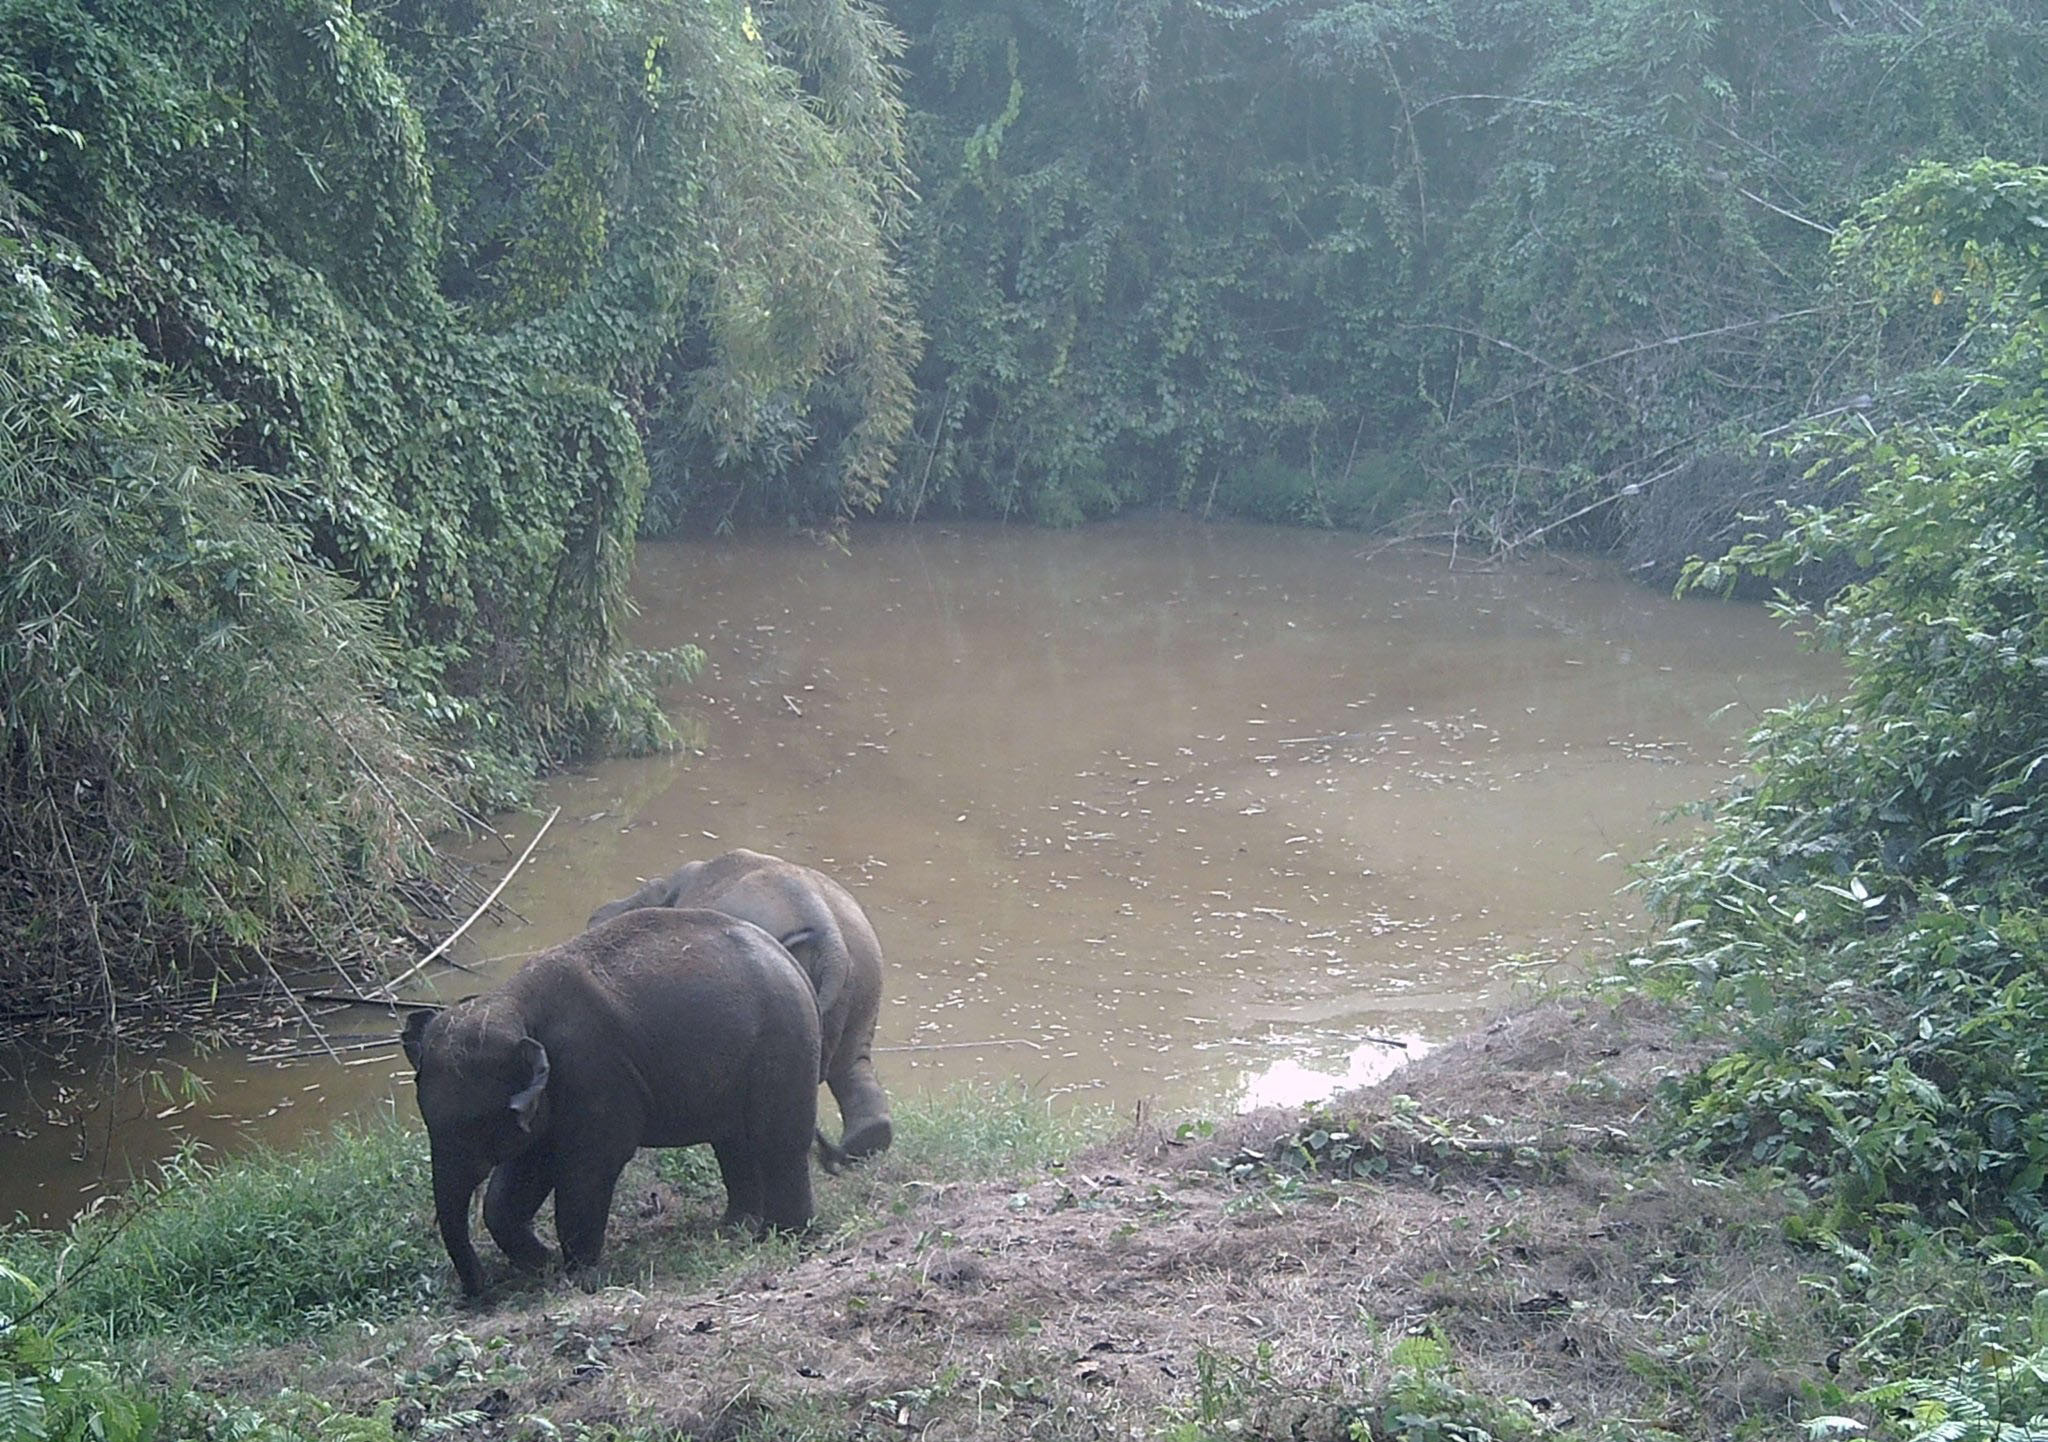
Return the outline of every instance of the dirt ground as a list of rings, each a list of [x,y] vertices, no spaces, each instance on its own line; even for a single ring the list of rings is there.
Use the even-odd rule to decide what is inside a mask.
[[[271,1396],[286,1386],[422,1434],[523,1438],[578,1422],[707,1438],[1254,1437],[1791,1435],[1804,1387],[1824,1380],[1829,1341],[1807,1331],[1801,1274],[1815,1263],[1781,1239],[1783,1204],[1769,1193],[1693,1174],[1648,1154],[1644,1138],[1657,1081],[1703,1055],[1651,1004],[1551,1000],[1493,1025],[1315,1113],[1269,1111],[1237,1118],[1204,1137],[1145,1126],[1023,1183],[929,1184],[892,1156],[857,1184],[878,1188],[886,1223],[857,1234],[818,1238],[702,1290],[664,1285],[656,1247],[679,1221],[654,1187],[614,1217],[612,1275],[637,1271],[643,1283],[585,1294],[559,1278],[483,1311],[460,1311],[260,1357],[205,1380],[221,1396]],[[1490,1432],[1398,1430],[1402,1407],[1490,1418]]]

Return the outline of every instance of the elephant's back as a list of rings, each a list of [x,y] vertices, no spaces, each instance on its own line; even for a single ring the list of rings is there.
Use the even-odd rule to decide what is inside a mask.
[[[587,930],[555,950],[558,964],[588,976],[593,983],[638,998],[669,992],[709,992],[746,997],[771,1010],[811,1004],[808,982],[775,937],[749,920],[709,908],[690,906],[671,908],[646,908],[624,913]]]
[[[565,1081],[611,1103],[634,1096],[644,1118],[642,1145],[679,1145],[716,1138],[749,1097],[764,1090],[795,1099],[815,1091],[820,1045],[819,1016],[809,981],[774,937],[747,921],[701,909],[645,909],[622,914],[533,959],[514,981],[531,977],[532,995],[559,1003],[545,1010],[529,1007],[536,1032],[551,1054],[574,1058]]]
[[[679,890],[673,905],[708,907],[752,920],[781,937],[801,928],[837,932],[857,968],[870,958],[879,959],[879,942],[863,909],[853,895],[834,879],[814,868],[753,852],[737,850],[710,861]]]

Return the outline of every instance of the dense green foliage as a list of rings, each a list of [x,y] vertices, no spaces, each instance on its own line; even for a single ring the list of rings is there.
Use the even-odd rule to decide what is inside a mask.
[[[1927,398],[1898,378],[1944,357],[1957,339],[1938,318],[1874,312],[1828,285],[1829,228],[1918,158],[2048,154],[2048,28],[2035,7],[1980,0],[1814,5],[1653,0],[1419,0],[1187,6],[1149,0],[899,0],[922,201],[913,219],[910,262],[928,334],[918,424],[888,504],[903,515],[938,506],[1063,521],[1141,500],[1323,523],[1385,523],[1430,483],[1458,529],[1498,545],[1583,511],[1561,534],[1606,541],[1620,525],[1612,502],[1633,485],[1644,501],[1696,455],[1858,400],[1909,410]]]
[[[24,1001],[41,989],[63,998],[99,991],[106,1007],[140,954],[195,933],[259,940],[266,917],[289,913],[304,927],[341,928],[349,919],[339,876],[391,880],[411,861],[403,810],[380,777],[432,781],[434,766],[374,696],[390,661],[373,616],[332,573],[310,561],[277,515],[282,496],[265,478],[225,468],[217,454],[226,412],[191,399],[132,342],[91,335],[40,279],[64,254],[0,236],[15,281],[0,296],[0,569],[6,573],[0,671],[6,678],[7,765],[0,777],[0,842],[6,850],[8,953],[0,974]]]
[[[1922,156],[2039,159],[2048,148],[2048,22],[2000,0],[1839,0],[1829,7],[1657,0],[1399,0],[1187,7],[1154,0],[405,1],[372,9],[344,0],[0,0],[0,240],[8,251],[5,660],[7,923],[22,976],[78,1005],[155,954],[267,939],[296,949],[343,917],[366,924],[450,798],[501,802],[564,756],[669,739],[650,686],[677,670],[619,650],[634,534],[760,519],[826,525],[868,504],[1069,521],[1138,500],[1322,524],[1387,524],[1426,498],[1453,533],[1495,548],[1538,536],[1692,535],[1669,514],[1802,485],[1743,449],[1816,413],[1935,420],[1976,403],[1960,380],[2004,342],[1963,305],[1899,307],[1828,272],[1837,222]]]
[[[1986,162],[1964,167],[1923,166],[1872,203],[1838,246],[1846,266],[1887,303],[1961,300],[1972,325],[1997,340],[1990,367],[1972,382],[1977,404],[1952,420],[1866,430],[1816,442],[1860,477],[1863,499],[1844,508],[1795,511],[1782,538],[1754,543],[1698,574],[1711,583],[1738,566],[1780,572],[1809,559],[1848,552],[1871,573],[1818,613],[1791,611],[1848,662],[1846,693],[1776,714],[1755,740],[1756,780],[1720,805],[1712,834],[1664,868],[1654,893],[1679,922],[1666,951],[1756,1018],[1749,1045],[1700,1077],[1684,1099],[1698,1146],[1789,1167],[1829,1183],[1851,1219],[1896,1202],[1942,1217],[1999,1221],[2048,1238],[2048,808],[2048,369],[2048,171]]]
[[[875,493],[907,417],[914,338],[888,258],[906,187],[889,30],[855,0],[773,4],[518,0],[357,8],[346,0],[5,0],[0,5],[0,246],[7,264],[0,380],[0,708],[7,734],[0,826],[0,933],[20,1000],[99,1005],[181,952],[268,941],[292,948],[383,910],[451,794],[492,803],[520,793],[538,766],[596,746],[645,746],[669,739],[650,687],[693,660],[620,654],[626,575],[655,460],[674,510],[690,468],[805,460],[803,514],[827,520]]]
[[[0,1436],[11,1442],[76,1442],[89,1437],[96,1442],[146,1442],[158,1434],[159,1408],[142,1388],[118,1376],[104,1364],[78,1355],[64,1340],[35,1325],[34,1312],[50,1295],[30,1279],[0,1261]]]

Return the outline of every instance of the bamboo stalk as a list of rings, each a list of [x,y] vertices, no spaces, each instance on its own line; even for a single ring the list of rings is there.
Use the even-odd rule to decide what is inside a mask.
[[[290,1001],[304,1023],[319,1040],[323,1048],[338,1061],[325,1032],[312,1017],[301,1000],[284,979],[264,949],[251,944],[251,949],[279,988]],[[232,910],[211,879],[207,878],[204,883],[224,912]]]
[[[300,996],[308,1000],[335,1002],[348,1006],[372,1006],[388,1008],[438,1010],[439,1004],[389,999],[385,997],[309,990],[300,992]]]
[[[314,1059],[325,1056],[338,1060],[341,1053],[355,1053],[374,1050],[384,1050],[400,1045],[401,1038],[394,1035],[388,1038],[351,1042],[331,1043],[321,1048],[300,1048],[289,1050],[249,1053],[247,1059],[253,1063],[282,1062]]]
[[[1042,1043],[1026,1038],[1002,1038],[982,1041],[972,1041],[881,1046],[871,1048],[875,1052],[907,1052],[952,1049],[968,1049],[1014,1045],[1024,1045],[1038,1051],[1044,1051]]]
[[[559,815],[562,808],[558,805],[543,823],[515,862],[480,905],[434,949],[403,973],[387,982],[368,1000],[391,1001],[396,988],[417,975],[449,949],[491,905],[523,866]]]
[[[55,818],[74,880],[85,908],[90,932],[100,969],[105,998],[105,1014],[108,1033],[118,1045],[118,1026],[117,997],[110,964],[98,927],[98,908],[89,895],[61,812],[56,812]]]

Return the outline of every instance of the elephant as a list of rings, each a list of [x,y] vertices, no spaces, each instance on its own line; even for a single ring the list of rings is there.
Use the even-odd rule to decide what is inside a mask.
[[[440,1233],[468,1297],[482,1295],[482,1269],[470,1235],[470,1201],[487,1176],[484,1223],[501,1250],[521,1268],[543,1267],[550,1254],[533,1232],[533,1218],[551,1192],[562,1258],[573,1273],[596,1265],[617,1179],[637,1148],[712,1144],[727,1194],[724,1226],[802,1231],[814,1217],[809,1155],[816,1129],[819,1041],[817,1008],[811,984],[776,938],[749,922],[709,909],[635,911],[539,953],[502,985],[443,1009],[409,1015],[402,1037],[429,1137],[435,1207]]]
[[[836,1147],[819,1134],[819,1150],[828,1167],[877,1155],[891,1146],[893,1128],[888,1099],[875,1074],[871,1057],[883,986],[880,944],[860,905],[843,887],[815,869],[756,851],[736,849],[709,860],[688,862],[670,875],[647,883],[632,895],[604,904],[591,914],[592,925],[640,908],[705,907],[753,922],[784,942],[814,985],[821,1022],[820,1072],[841,1111],[842,1137]]]

